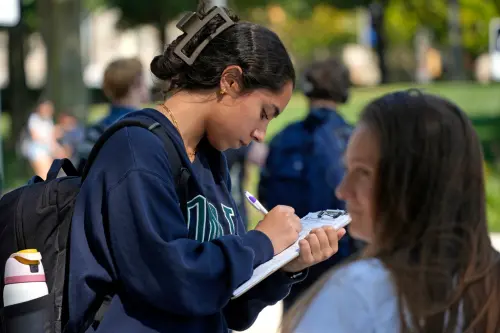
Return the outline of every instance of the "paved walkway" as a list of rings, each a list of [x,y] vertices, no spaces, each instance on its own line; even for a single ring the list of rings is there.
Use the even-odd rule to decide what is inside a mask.
[[[279,327],[281,319],[282,311],[282,306],[281,302],[274,306],[268,307],[261,312],[257,320],[253,326],[249,329],[243,332],[246,333],[279,333]],[[491,236],[493,244],[500,252],[500,233],[497,234],[492,234]]]

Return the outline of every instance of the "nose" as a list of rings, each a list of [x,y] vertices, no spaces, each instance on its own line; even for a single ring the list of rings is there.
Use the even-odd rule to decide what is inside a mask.
[[[252,135],[252,139],[260,143],[264,142],[266,132],[258,129],[257,129],[253,131]]]
[[[336,187],[335,192],[336,197],[340,200],[346,201],[346,188],[345,190],[346,182],[346,176],[344,176],[338,186]]]

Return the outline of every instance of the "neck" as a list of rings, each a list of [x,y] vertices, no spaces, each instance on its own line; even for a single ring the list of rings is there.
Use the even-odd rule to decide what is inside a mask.
[[[115,106],[131,108],[135,109],[139,109],[141,105],[141,104],[138,100],[138,98],[136,98],[133,96],[127,96],[123,98],[118,100],[113,101],[112,105],[113,104]]]
[[[324,100],[318,99],[316,100],[310,100],[310,102],[309,103],[311,108],[327,108],[331,109],[336,110],[337,106],[337,103],[333,101],[329,100]]]
[[[177,123],[181,136],[187,149],[194,151],[205,133],[206,118],[211,108],[212,104],[208,99],[208,95],[180,91],[165,101],[164,105],[170,110]]]

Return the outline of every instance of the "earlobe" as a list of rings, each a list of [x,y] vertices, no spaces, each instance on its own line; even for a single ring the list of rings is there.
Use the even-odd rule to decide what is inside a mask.
[[[218,101],[221,101],[226,93],[227,93],[225,88],[224,88],[221,83],[221,87],[216,93],[216,97]]]

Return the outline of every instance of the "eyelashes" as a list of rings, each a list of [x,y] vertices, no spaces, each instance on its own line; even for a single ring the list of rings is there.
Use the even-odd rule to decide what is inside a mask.
[[[263,110],[262,108],[261,113],[261,120],[267,119],[265,120],[268,120],[269,119],[267,114],[264,108]]]
[[[370,177],[372,173],[369,169],[357,167],[356,167],[352,169],[347,172],[352,175],[357,179],[361,178],[365,178]]]
[[[360,168],[356,170],[360,175],[364,176],[368,176],[372,173],[368,170],[363,168]]]

